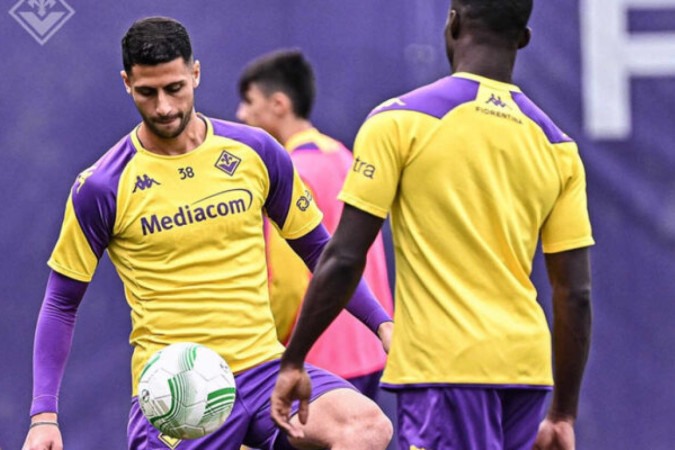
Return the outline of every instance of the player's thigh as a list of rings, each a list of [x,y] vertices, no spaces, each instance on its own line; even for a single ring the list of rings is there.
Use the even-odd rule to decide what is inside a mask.
[[[331,447],[337,444],[345,445],[351,441],[382,441],[381,433],[389,433],[388,440],[391,432],[388,428],[390,424],[377,404],[362,394],[350,388],[338,388],[324,393],[310,403],[308,423],[303,426],[305,438],[300,440],[293,439],[289,441],[298,449],[315,449]],[[299,424],[297,415],[292,417],[292,422]]]
[[[408,450],[412,448],[458,450],[502,450],[501,401],[495,389],[480,389],[449,387],[434,387],[397,390],[398,430],[399,449]]]
[[[265,450],[291,448],[287,441],[286,436],[282,434],[271,419],[270,402],[270,397],[276,382],[279,368],[279,361],[277,360],[259,366],[246,372],[245,377],[241,376],[238,381],[252,389],[246,408],[253,413],[253,419],[243,442],[250,447]],[[307,364],[306,369],[312,381],[312,393],[311,404],[329,392],[340,389],[346,389],[355,392],[353,387],[343,379],[326,371]],[[292,415],[297,413],[297,403],[293,408]]]

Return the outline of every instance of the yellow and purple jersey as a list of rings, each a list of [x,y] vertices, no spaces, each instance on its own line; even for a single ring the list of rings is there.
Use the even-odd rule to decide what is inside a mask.
[[[297,171],[323,214],[323,225],[332,235],[338,224],[344,203],[336,199],[353,162],[352,153],[340,142],[312,128],[295,134],[285,144]],[[377,337],[347,311],[343,311],[318,339],[307,356],[306,361],[346,378],[358,377],[382,370],[386,356]],[[311,275],[304,262],[279,235],[272,227],[268,227],[266,235],[269,272],[270,300],[277,326],[278,335],[282,342],[286,342],[295,324]],[[382,237],[378,235],[367,256],[367,262],[363,275],[374,295],[388,314],[393,312],[392,298],[388,281],[386,259]]]
[[[531,278],[532,261],[541,235],[543,252],[560,252],[594,244],[587,208],[585,174],[576,144],[551,121],[517,86],[459,72],[378,106],[369,116],[355,140],[355,162],[339,197],[345,202],[381,218],[390,213],[396,258],[395,331],[383,379],[384,385],[464,384],[548,386],[552,384],[550,333]]]
[[[127,301],[131,309],[132,329],[129,342],[133,345],[132,370],[134,395],[141,368],[153,352],[171,343],[188,341],[206,345],[221,354],[236,373],[280,356],[284,348],[278,341],[269,303],[263,227],[264,212],[275,224],[284,238],[298,239],[320,225],[322,216],[295,170],[287,153],[272,137],[258,129],[199,116],[207,123],[207,136],[200,146],[183,155],[163,156],[144,149],[134,131],[120,141],[91,167],[80,174],[71,191],[60,236],[49,262],[51,268],[67,277],[86,282],[91,280],[99,260],[106,249],[123,283]]]

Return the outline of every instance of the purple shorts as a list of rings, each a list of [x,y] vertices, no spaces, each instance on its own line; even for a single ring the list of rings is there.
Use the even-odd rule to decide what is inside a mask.
[[[358,390],[367,397],[376,402],[380,388],[380,381],[383,371],[378,371],[376,372],[361,376],[346,379]]]
[[[454,387],[444,386],[397,389],[398,419],[399,430],[398,435],[399,449],[404,450],[415,449],[474,450],[531,450],[534,443],[549,388],[492,388]]]
[[[191,440],[179,440],[163,435],[150,424],[142,414],[136,396],[132,400],[127,432],[128,436],[128,449],[135,450],[239,450],[241,445],[264,450],[292,448],[288,443],[284,434],[279,431],[270,416],[270,396],[275,385],[279,366],[279,359],[258,366],[236,375],[237,397],[231,414],[221,428],[203,438]],[[305,368],[312,380],[312,401],[329,391],[341,388],[355,389],[352,385],[337,376],[306,363]]]

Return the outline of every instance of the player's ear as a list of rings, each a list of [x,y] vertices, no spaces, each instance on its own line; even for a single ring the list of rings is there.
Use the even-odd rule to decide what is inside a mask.
[[[448,19],[446,30],[447,35],[454,40],[458,38],[460,30],[460,21],[461,23],[459,12],[455,9],[451,9]]]
[[[201,67],[200,62],[201,61],[197,60],[192,64],[193,86],[195,89],[199,86],[201,74]]]
[[[288,112],[292,110],[291,100],[286,94],[280,91],[275,91],[277,92],[272,93],[270,97],[272,110],[273,110],[274,114],[279,116],[287,114]]]
[[[131,87],[129,78],[125,70],[121,70],[123,71],[120,71],[120,74],[124,83],[126,92],[129,94],[131,94]]]
[[[518,49],[522,49],[528,45],[531,39],[531,35],[532,31],[530,27],[526,27],[521,36],[518,43]]]

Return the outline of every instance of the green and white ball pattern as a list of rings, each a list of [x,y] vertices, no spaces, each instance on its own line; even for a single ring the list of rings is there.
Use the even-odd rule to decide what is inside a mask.
[[[166,435],[180,439],[194,439],[207,435],[220,427],[231,413],[236,397],[236,387],[234,377],[228,365],[220,355],[205,346],[192,343],[177,343],[166,347],[153,355],[146,364],[141,374],[138,389],[139,402],[142,412],[152,425]]]

